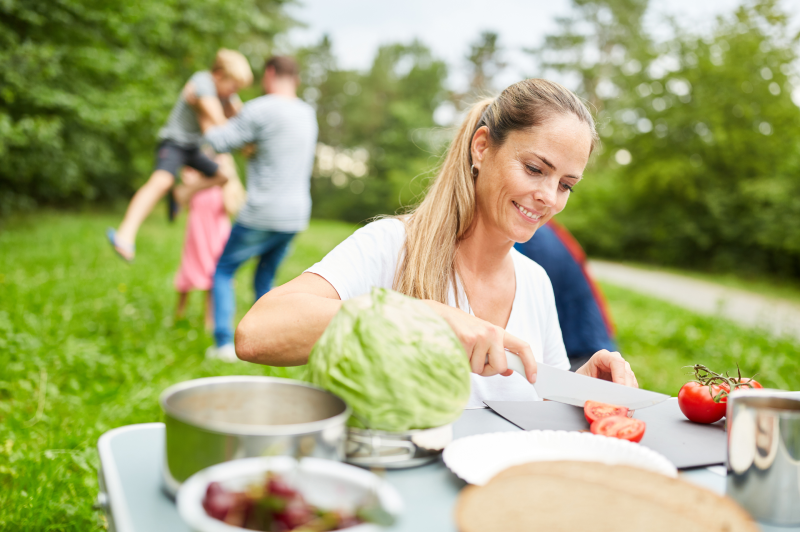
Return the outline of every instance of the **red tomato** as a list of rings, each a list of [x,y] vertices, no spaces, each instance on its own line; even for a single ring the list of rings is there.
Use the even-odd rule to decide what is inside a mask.
[[[586,420],[590,425],[599,419],[611,416],[628,416],[628,408],[626,407],[588,400],[584,406],[584,413]]]
[[[745,378],[739,378],[739,383],[743,383],[751,386],[743,386],[737,387],[737,390],[746,390],[750,388],[755,389],[761,389],[764,387],[760,383],[753,379]],[[724,386],[727,391],[728,387]]]
[[[681,387],[678,397],[679,407],[685,416],[693,422],[709,424],[719,420],[726,414],[726,398],[722,398],[718,403],[714,401],[714,397],[724,390],[728,390],[726,385],[712,385],[713,395],[710,393],[708,385],[703,385],[697,382],[688,382]]]
[[[593,434],[617,438],[634,442],[640,442],[643,437],[645,431],[646,425],[642,420],[631,418],[624,416],[611,416],[599,419],[592,423],[590,430]]]

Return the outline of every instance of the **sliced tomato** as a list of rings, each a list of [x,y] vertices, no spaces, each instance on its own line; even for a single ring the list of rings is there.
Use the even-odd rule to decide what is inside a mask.
[[[628,408],[626,407],[588,400],[585,402],[584,409],[584,413],[586,420],[590,425],[599,419],[611,416],[628,416]]]
[[[645,433],[646,425],[642,420],[631,418],[624,416],[610,416],[608,417],[599,419],[592,423],[590,430],[593,434],[617,438],[634,442],[640,442]]]
[[[727,385],[711,385],[711,391],[709,391],[709,386],[693,381],[683,385],[679,392],[678,399],[679,406],[684,415],[691,421],[698,423],[710,424],[716,422],[725,416],[727,406],[725,397],[721,398],[719,402],[714,401],[714,396],[719,396],[721,391],[727,391]]]

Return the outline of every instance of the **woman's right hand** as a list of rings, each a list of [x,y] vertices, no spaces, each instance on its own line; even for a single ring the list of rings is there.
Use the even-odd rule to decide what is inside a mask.
[[[537,365],[532,351],[529,344],[510,334],[498,326],[469,314],[459,309],[430,300],[425,300],[429,306],[447,321],[461,342],[468,356],[472,372],[484,376],[490,376],[498,374],[509,376],[514,371],[509,369],[506,351],[516,354],[521,359],[524,366],[526,379],[531,383],[536,382],[537,370]]]

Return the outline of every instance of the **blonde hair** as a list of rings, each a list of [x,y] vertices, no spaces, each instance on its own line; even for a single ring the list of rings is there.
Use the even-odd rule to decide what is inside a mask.
[[[217,52],[213,66],[213,71],[220,71],[232,79],[242,88],[251,85],[253,81],[253,74],[249,63],[245,56],[238,51],[227,49],[221,49]]]
[[[447,304],[449,286],[456,287],[456,255],[458,244],[467,234],[472,224],[476,208],[475,179],[471,170],[472,163],[471,146],[472,140],[479,127],[487,126],[491,145],[500,147],[510,132],[539,126],[555,114],[573,114],[589,127],[592,139],[591,150],[595,148],[598,138],[591,113],[576,95],[559,84],[541,79],[526,79],[508,87],[495,99],[485,99],[473,105],[449,148],[437,177],[419,206],[408,215],[401,218],[406,226],[406,240],[401,264],[396,273],[393,288],[402,293],[416,298],[433,300]],[[453,291],[458,305],[458,291]]]

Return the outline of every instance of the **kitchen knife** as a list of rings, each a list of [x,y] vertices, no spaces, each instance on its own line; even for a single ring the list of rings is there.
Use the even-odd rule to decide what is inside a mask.
[[[626,386],[560,369],[545,364],[537,363],[537,380],[533,386],[540,398],[581,407],[589,400],[612,404],[626,407],[631,410],[641,409],[658,404],[670,397],[664,394]],[[525,375],[521,359],[513,353],[506,352],[509,368]]]

